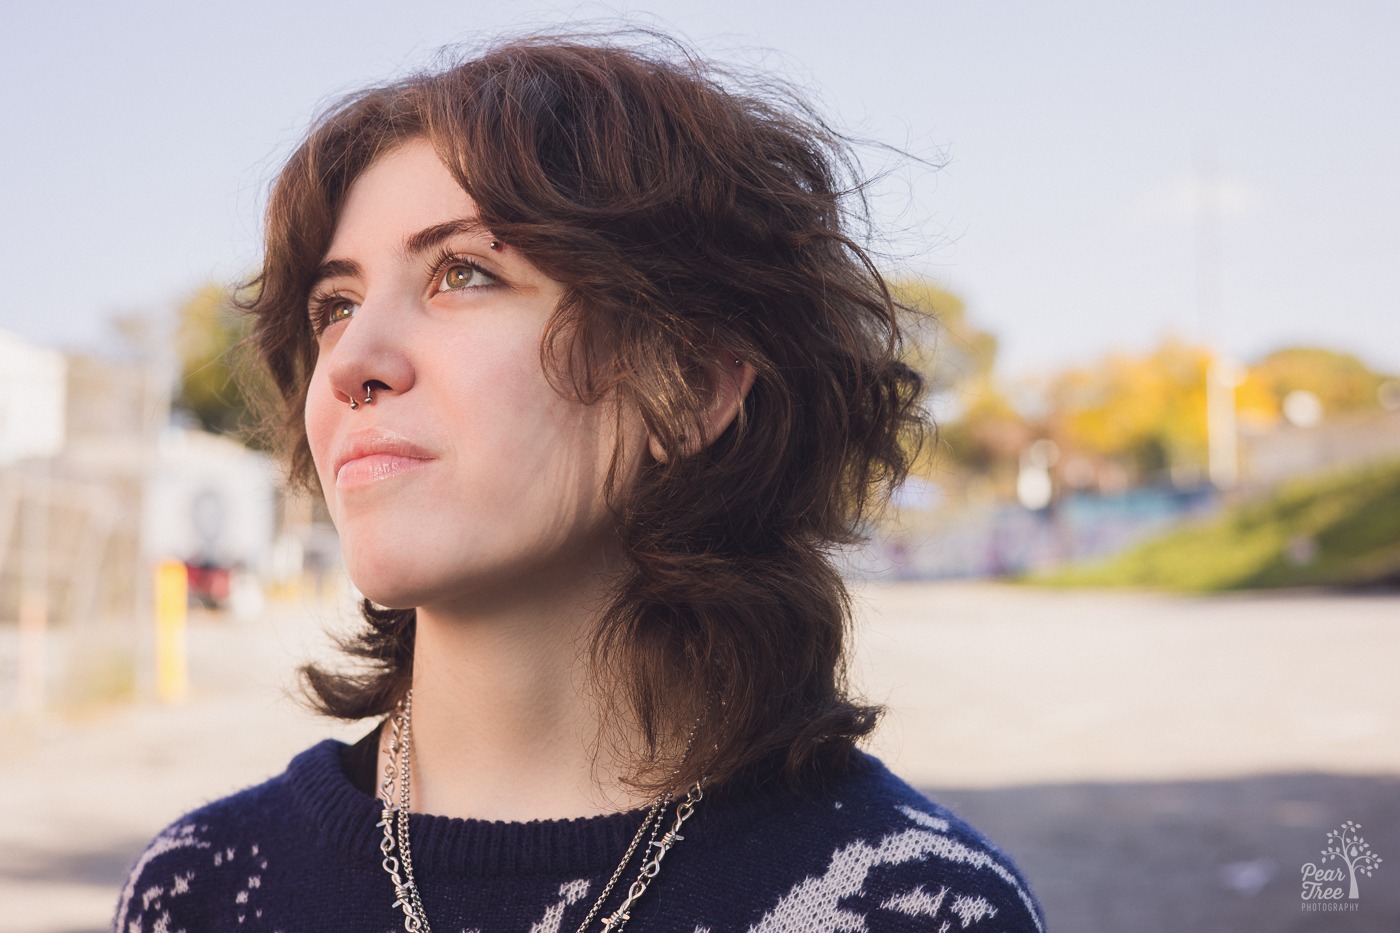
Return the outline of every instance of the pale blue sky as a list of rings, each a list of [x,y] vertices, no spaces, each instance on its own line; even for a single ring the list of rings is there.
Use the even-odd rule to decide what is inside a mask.
[[[1110,349],[1145,349],[1167,332],[1210,339],[1243,358],[1289,343],[1319,343],[1357,352],[1374,365],[1400,372],[1400,4],[1390,2],[980,3],[811,2],[786,5],[721,0],[596,4],[509,2],[294,3],[247,0],[238,4],[6,2],[0,8],[0,269],[9,288],[0,307],[0,327],[52,346],[101,346],[111,312],[168,311],[199,282],[235,277],[256,263],[259,214],[268,181],[318,105],[333,94],[429,61],[435,48],[484,32],[646,11],[646,22],[676,30],[713,56],[765,63],[811,91],[837,124],[925,155],[947,154],[940,172],[907,165],[881,188],[877,206],[907,264],[964,296],[975,320],[1000,334],[1005,367],[1018,372],[1090,359]],[[1217,313],[1203,322],[1197,299],[1197,165],[1212,165],[1219,263]]]

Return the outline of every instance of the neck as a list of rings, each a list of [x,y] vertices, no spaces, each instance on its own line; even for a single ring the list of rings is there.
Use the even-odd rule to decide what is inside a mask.
[[[472,612],[419,607],[416,624],[413,681],[411,798],[413,811],[466,818],[512,821],[580,817],[633,809],[651,802],[619,781],[625,767],[608,753],[616,744],[603,731],[597,703],[591,701],[587,643],[593,632],[606,578],[595,574],[588,585],[564,588],[558,598],[547,598],[549,587],[543,585],[527,599],[474,600]],[[387,729],[381,744],[381,770],[387,759]]]

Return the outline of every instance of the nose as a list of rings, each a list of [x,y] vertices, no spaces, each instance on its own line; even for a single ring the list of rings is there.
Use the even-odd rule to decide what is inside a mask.
[[[377,403],[387,396],[400,395],[413,387],[414,369],[410,350],[411,334],[410,317],[387,301],[375,302],[369,296],[348,321],[344,322],[330,347],[321,350],[330,357],[323,360],[330,388],[338,400],[355,409],[366,403]]]

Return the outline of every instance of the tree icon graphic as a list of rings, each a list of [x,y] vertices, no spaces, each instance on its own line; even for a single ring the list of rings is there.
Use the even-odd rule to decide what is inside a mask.
[[[1372,852],[1370,844],[1359,834],[1360,824],[1349,821],[1345,821],[1340,828],[1327,834],[1328,846],[1322,852],[1322,862],[1326,862],[1334,858],[1339,858],[1346,864],[1350,874],[1350,888],[1349,899],[1358,899],[1357,873],[1370,877],[1383,860]]]

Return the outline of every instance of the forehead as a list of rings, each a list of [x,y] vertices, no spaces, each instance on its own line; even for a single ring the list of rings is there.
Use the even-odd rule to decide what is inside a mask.
[[[469,195],[463,190],[427,141],[415,138],[400,145],[376,159],[353,183],[338,217],[328,255],[333,256],[353,245],[400,245],[407,234],[444,222],[476,218],[476,207]]]

